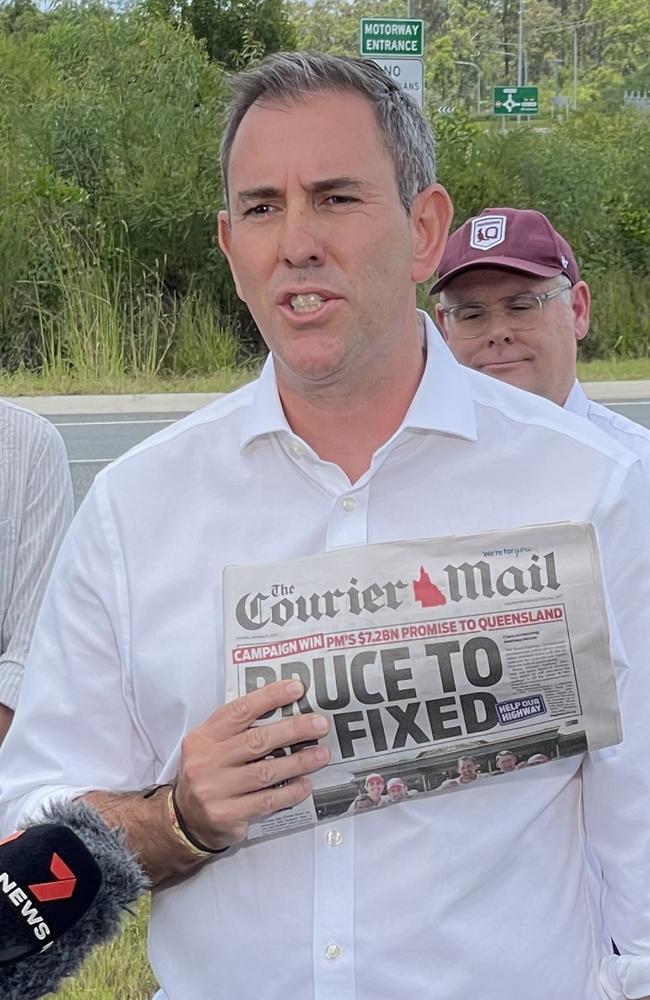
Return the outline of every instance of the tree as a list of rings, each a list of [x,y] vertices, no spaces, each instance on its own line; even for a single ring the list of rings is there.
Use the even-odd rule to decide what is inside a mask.
[[[232,70],[239,70],[250,61],[271,52],[295,49],[295,30],[289,18],[285,0],[177,0],[144,0],[143,9],[147,12],[187,26],[196,38],[203,41],[210,60]]]
[[[62,7],[47,15],[47,28],[36,33],[14,32],[0,36],[0,264],[0,322],[9,340],[22,335],[24,346],[38,326],[38,313],[43,304],[53,312],[67,280],[86,267],[102,273],[108,284],[126,273],[131,289],[151,276],[173,296],[203,282],[226,312],[232,308],[226,273],[214,246],[215,213],[221,202],[217,160],[222,102],[223,71],[208,62],[204,49],[187,28],[132,12],[124,15],[98,5]]]
[[[606,103],[612,109],[621,105],[624,88],[650,89],[650,2],[644,0],[524,0],[524,47],[527,82],[542,87],[542,97],[561,91],[568,96],[573,91],[574,51],[578,53],[579,103]],[[495,85],[517,83],[519,0],[442,0],[434,4],[411,0],[411,15],[425,20],[425,72],[427,99],[432,109],[443,103],[472,109],[475,104],[476,72],[458,67],[458,61],[472,61],[480,68],[484,95]],[[290,0],[291,16],[296,28],[298,46],[351,55],[358,52],[359,19],[363,16],[404,17],[405,0],[314,0]]]

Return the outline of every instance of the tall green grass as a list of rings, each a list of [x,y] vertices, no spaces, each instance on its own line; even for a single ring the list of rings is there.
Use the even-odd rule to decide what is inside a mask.
[[[61,990],[56,993],[57,1000],[151,1000],[157,988],[154,978],[147,961],[146,950],[147,923],[149,910],[148,900],[144,900],[139,907],[136,916],[126,920],[119,937],[93,953],[77,976],[71,978]]]
[[[232,322],[217,315],[213,300],[204,288],[190,286],[182,295],[170,291],[165,285],[165,261],[154,267],[138,267],[122,247],[96,248],[77,231],[51,227],[42,234],[51,250],[49,274],[31,281],[31,304],[37,327],[35,347],[41,373],[47,383],[70,379],[81,384],[92,382],[114,384],[121,376],[156,377],[171,372],[180,375],[232,374],[243,357]]]
[[[170,354],[171,368],[176,374],[197,375],[216,371],[233,374],[242,358],[240,343],[231,325],[221,323],[211,302],[198,292],[191,291],[177,304],[172,318],[173,334]]]
[[[650,356],[650,274],[635,274],[629,271],[612,271],[592,277],[589,282],[592,294],[591,328],[588,336],[581,346],[581,358],[588,359],[615,357],[621,359],[643,358]]]

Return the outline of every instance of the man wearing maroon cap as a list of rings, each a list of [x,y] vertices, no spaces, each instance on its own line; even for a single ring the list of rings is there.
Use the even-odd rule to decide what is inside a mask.
[[[646,473],[650,474],[650,433],[643,427],[588,399],[576,378],[577,343],[588,334],[591,293],[582,279],[571,247],[540,211],[496,207],[468,220],[449,238],[432,292],[441,294],[436,310],[437,322],[452,352],[461,363],[546,398],[587,419],[640,457]]]

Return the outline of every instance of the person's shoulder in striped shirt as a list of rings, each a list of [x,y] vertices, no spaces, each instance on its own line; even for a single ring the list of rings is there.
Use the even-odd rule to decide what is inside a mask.
[[[17,700],[25,662],[41,598],[58,548],[73,514],[73,493],[64,442],[56,428],[46,419],[11,403],[0,400],[0,623],[0,743],[8,730]]]

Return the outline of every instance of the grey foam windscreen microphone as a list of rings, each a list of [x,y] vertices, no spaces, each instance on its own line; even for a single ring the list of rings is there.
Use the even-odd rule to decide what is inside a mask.
[[[39,820],[0,842],[0,997],[4,1000],[35,1000],[57,989],[64,978],[74,973],[94,947],[118,933],[122,914],[148,886],[147,879],[126,844],[122,832],[109,828],[97,812],[80,801],[54,804]]]

